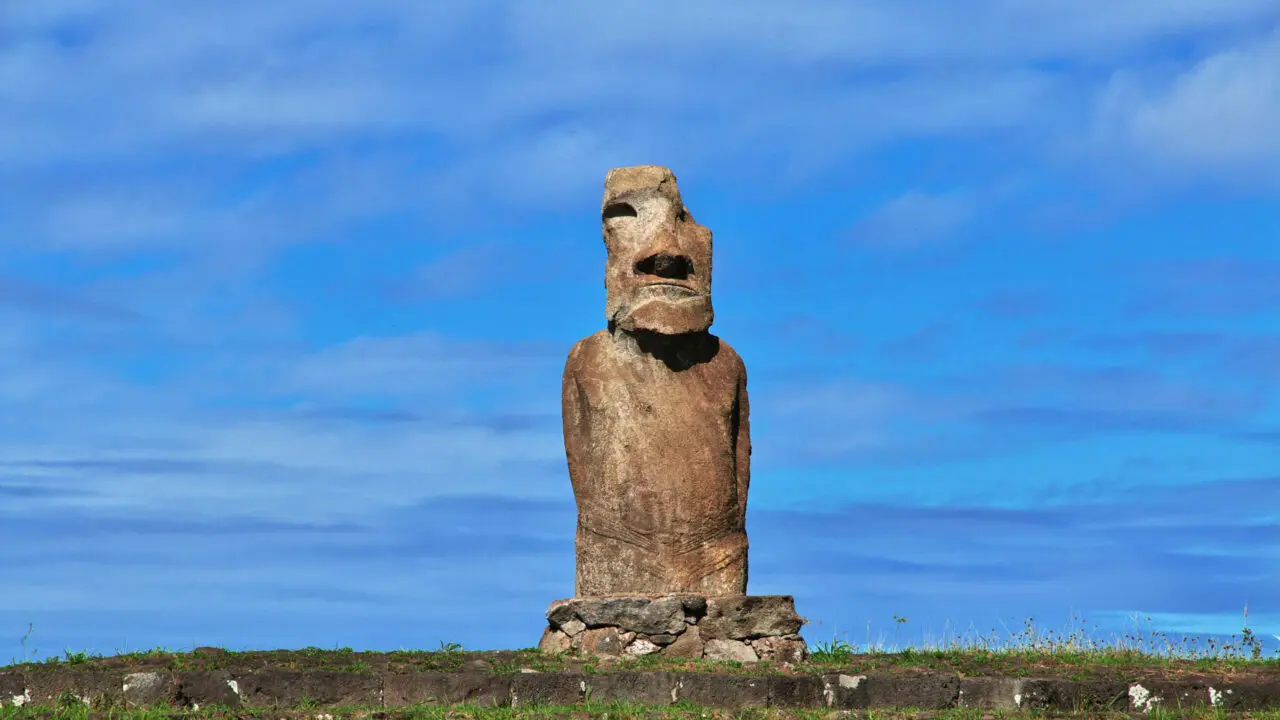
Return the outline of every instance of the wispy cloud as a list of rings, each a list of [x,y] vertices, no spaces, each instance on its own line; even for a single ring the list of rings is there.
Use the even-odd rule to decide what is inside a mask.
[[[1246,260],[1228,256],[1152,263],[1139,271],[1145,282],[1136,288],[1132,301],[1132,310],[1145,314],[1174,311],[1208,316],[1228,314],[1246,315],[1269,312],[1270,308],[1280,306],[1280,264],[1273,260]]]
[[[506,198],[509,203],[560,201],[596,183],[597,165],[676,155],[690,170],[739,155],[785,167],[815,167],[881,141],[995,130],[1013,132],[1031,122],[1046,122],[1083,90],[1062,75],[1036,71],[1033,63],[1132,56],[1167,38],[1273,20],[1273,8],[1262,0],[1235,0],[1210,7],[1201,0],[1141,4],[1103,19],[1082,7],[1058,2],[1022,8],[994,2],[951,9],[915,3],[871,3],[848,9],[804,1],[782,14],[759,4],[729,13],[714,5],[658,7],[650,3],[570,6],[553,16],[520,5],[493,3],[431,9],[399,0],[379,0],[353,9],[322,2],[303,6],[189,3],[180,8],[139,3],[69,4],[8,16],[5,26],[18,38],[0,65],[5,95],[20,112],[6,115],[0,155],[11,170],[102,166],[148,168],[176,181],[194,164],[207,173],[227,159],[260,160],[327,146],[370,149],[393,139],[445,150],[451,159],[445,172],[406,165],[381,189],[423,200],[440,193]],[[191,217],[145,197],[79,200],[74,213],[59,214],[56,229],[89,228],[93,217],[131,218],[106,231],[118,237],[152,237]],[[1243,114],[1238,90],[1216,89],[1220,103],[1195,101],[1199,88],[1224,88],[1215,77],[1242,78],[1225,87],[1247,87],[1249,67],[1263,72],[1267,46],[1251,54],[1222,56],[1166,101],[1176,108],[1219,108],[1247,128],[1265,129],[1265,107]],[[1139,145],[1158,133],[1180,137],[1157,102],[1105,104]],[[480,61],[439,74],[432,69],[476,48],[469,38],[479,30],[502,41]],[[1243,133],[1222,133],[1220,142],[1248,148]],[[177,150],[189,158],[184,167],[156,159]],[[76,111],[92,101],[94,113]]]
[[[1055,306],[1053,300],[1041,291],[1011,288],[1004,290],[999,290],[979,299],[974,305],[980,310],[1006,320],[1023,320],[1039,316]]]
[[[931,383],[855,382],[847,376],[838,381],[812,381],[773,384],[759,392],[752,404],[766,415],[758,424],[769,432],[771,446],[757,448],[756,457],[768,467],[815,463],[839,463],[845,466],[930,465],[948,461],[998,456],[1034,446],[1120,432],[1173,433],[1233,433],[1252,427],[1272,404],[1271,398],[1258,396],[1252,382],[1222,383],[1140,366],[1086,367],[1061,364],[1032,364],[1017,366],[987,365],[980,370],[936,375]],[[783,432],[787,427],[805,427],[802,433]]]
[[[1192,179],[1206,175],[1238,183],[1275,182],[1280,179],[1274,170],[1280,157],[1280,141],[1271,129],[1280,123],[1280,75],[1275,68],[1280,65],[1280,29],[1247,45],[1225,48],[1170,76],[1167,72],[1152,79],[1127,70],[1116,73],[1100,96],[1097,111],[1097,130],[1112,150],[1153,163],[1159,169],[1189,173]],[[1280,20],[1274,13],[1270,19],[1274,27]]]
[[[976,209],[973,200],[961,194],[928,194],[912,191],[893,199],[856,224],[851,234],[856,242],[865,246],[888,248],[909,248],[925,246],[948,238],[973,216]]]
[[[84,298],[77,291],[53,287],[16,277],[0,275],[0,307],[8,306],[30,314],[46,318],[66,317],[98,321],[131,322],[142,319],[134,311]]]
[[[24,583],[0,599],[0,613],[40,605],[49,614],[36,621],[42,637],[84,641],[42,621],[74,611],[103,619],[141,608],[164,609],[177,601],[200,613],[234,596],[253,609],[238,617],[282,617],[265,635],[272,646],[305,636],[297,620],[353,620],[377,606],[379,619],[421,618],[411,633],[379,620],[335,627],[333,642],[376,648],[449,639],[484,648],[486,636],[535,643],[545,601],[569,593],[572,581],[573,504],[568,499],[530,500],[497,495],[455,493],[374,512],[359,525],[243,517],[141,518],[106,510],[41,519],[7,517],[0,534],[31,537],[38,521],[81,532],[36,535],[38,543],[3,543],[0,555],[24,572]],[[1279,540],[1262,501],[1240,507],[1234,500],[1246,496],[1264,500],[1280,486],[1272,477],[1185,484],[1173,495],[1140,485],[1043,499],[1036,507],[920,506],[857,501],[821,511],[752,509],[748,521],[753,543],[752,592],[794,592],[807,617],[826,623],[805,629],[812,642],[826,640],[833,622],[848,631],[872,621],[878,634],[898,614],[911,618],[902,641],[919,643],[923,629],[940,630],[949,617],[958,633],[972,622],[983,635],[1000,621],[1018,625],[1033,615],[1042,629],[1068,620],[1067,607],[1133,607],[1164,616],[1157,630],[1218,632],[1205,618],[1275,590],[1268,574]],[[521,586],[501,616],[478,617],[448,603],[506,582]],[[191,621],[183,637],[250,638],[254,635]],[[1088,616],[1109,631],[1128,630],[1113,616]],[[357,588],[334,587],[334,577],[358,578]],[[842,599],[852,593],[864,599],[852,614]],[[457,560],[468,563],[467,577],[457,577],[450,569]],[[106,601],[85,591],[110,589]],[[1002,587],[997,598],[989,593],[992,582]],[[821,576],[821,588],[803,580]],[[946,603],[931,601],[944,592]]]

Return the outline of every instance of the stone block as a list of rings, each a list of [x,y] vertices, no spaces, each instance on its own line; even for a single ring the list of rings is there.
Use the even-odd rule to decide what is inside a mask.
[[[585,630],[573,639],[573,649],[583,656],[620,656],[626,644],[623,638],[623,634],[617,627],[603,627]]]
[[[1203,708],[1211,706],[1211,696],[1209,690],[1213,683],[1186,679],[1177,680],[1145,680],[1129,684],[1130,711],[1135,712],[1147,712],[1151,709],[1172,710]]]
[[[589,629],[612,626],[643,634],[678,633],[684,629],[684,604],[681,599],[673,597],[654,598],[642,597],[607,597],[603,598],[583,598],[575,601],[576,615]]]
[[[1273,682],[1251,681],[1240,681],[1224,684],[1222,688],[1214,688],[1222,694],[1214,696],[1220,698],[1219,707],[1227,711],[1252,710],[1263,710],[1280,708],[1280,684]]]
[[[487,707],[505,706],[510,701],[512,677],[478,672],[439,672],[390,673],[383,676],[383,705],[389,709],[419,704],[434,706],[461,704],[471,704]]]
[[[58,668],[33,671],[26,674],[26,688],[33,702],[37,704],[58,704],[61,699],[73,699],[95,708],[123,707],[123,683],[125,672],[116,670]]]
[[[793,596],[783,595],[758,596],[731,596],[707,597],[707,615],[698,623],[704,639],[750,639],[768,636],[784,636],[797,634],[805,621],[795,612]]]
[[[824,683],[821,677],[777,675],[763,678],[768,686],[770,707],[801,708],[820,708],[826,706],[824,694]]]
[[[960,687],[957,699],[957,707],[999,710],[1017,710],[1022,706],[1023,692],[1023,680],[1019,678],[995,677],[966,677],[960,679]]]
[[[203,708],[211,706],[219,706],[238,709],[242,704],[239,685],[226,670],[201,670],[199,671],[182,671],[175,674],[175,706],[190,708]]]
[[[678,678],[674,673],[658,671],[659,672],[622,672],[599,675],[591,675],[586,678],[586,698],[592,701],[607,702],[622,700],[659,706],[673,703]]]
[[[573,639],[569,635],[562,631],[548,627],[544,632],[543,636],[539,642],[538,647],[541,652],[548,654],[556,654],[570,651],[572,649]]]
[[[383,703],[381,678],[376,675],[334,671],[301,671],[270,668],[238,675],[233,679],[245,705],[256,707],[290,707],[305,703],[327,706],[336,705],[370,705],[379,706]]]
[[[588,676],[578,673],[522,673],[511,677],[510,706],[515,707],[526,707],[532,705],[572,705],[580,703],[586,692]]]
[[[705,644],[701,637],[699,626],[693,625],[677,636],[673,642],[663,648],[662,653],[663,657],[698,659],[702,657],[705,649]]]
[[[737,640],[721,639],[715,638],[706,641],[703,657],[710,660],[725,660],[743,662],[756,662],[760,659],[753,649],[745,642]]]
[[[768,661],[777,665],[793,665],[807,659],[809,655],[807,645],[801,637],[797,636],[771,636],[759,638],[749,641],[749,643],[761,660]]]
[[[738,675],[718,674],[674,673],[676,677],[675,692],[676,701],[721,708],[741,708],[768,707],[770,698],[770,684],[767,678]]]
[[[30,699],[26,684],[24,672],[8,669],[7,671],[0,671],[0,707],[19,707],[29,703]]]
[[[1077,681],[1055,678],[1029,678],[1022,681],[1022,710],[1061,710],[1082,712],[1089,711],[1127,711],[1130,705],[1129,683],[1116,681],[1090,680]]]
[[[942,710],[956,707],[960,689],[960,678],[954,674],[934,673],[920,674],[902,675],[869,674],[858,686],[865,687],[867,708],[874,709],[888,709],[909,707],[924,710]]]
[[[126,707],[148,707],[174,704],[177,697],[177,686],[174,678],[170,673],[150,671],[129,673],[123,678],[122,693]]]
[[[865,675],[836,674],[832,673],[822,677],[825,704],[829,708],[840,710],[865,709],[869,707],[869,702]]]

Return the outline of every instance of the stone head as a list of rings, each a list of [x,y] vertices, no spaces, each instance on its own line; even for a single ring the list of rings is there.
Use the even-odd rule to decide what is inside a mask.
[[[673,173],[665,167],[646,165],[612,169],[606,174],[602,213],[602,229],[608,255],[605,278],[607,319],[626,331],[643,330],[669,335],[706,331],[714,321],[711,297],[712,235],[709,229],[696,223],[684,206]]]

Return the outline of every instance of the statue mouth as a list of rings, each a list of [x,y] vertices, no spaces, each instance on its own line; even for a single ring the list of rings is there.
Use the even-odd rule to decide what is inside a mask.
[[[703,294],[687,284],[673,281],[658,281],[654,282],[645,283],[639,286],[639,291],[651,291],[645,294],[655,294],[673,298],[682,297],[690,297]]]

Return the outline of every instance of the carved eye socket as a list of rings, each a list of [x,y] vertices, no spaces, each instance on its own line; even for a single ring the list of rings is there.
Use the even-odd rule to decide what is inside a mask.
[[[686,209],[682,208],[679,212],[677,217],[679,221],[684,222],[689,220],[689,215]]]
[[[603,220],[622,217],[636,217],[638,214],[635,208],[630,204],[623,202],[618,202],[610,204],[604,208],[602,215]]]

